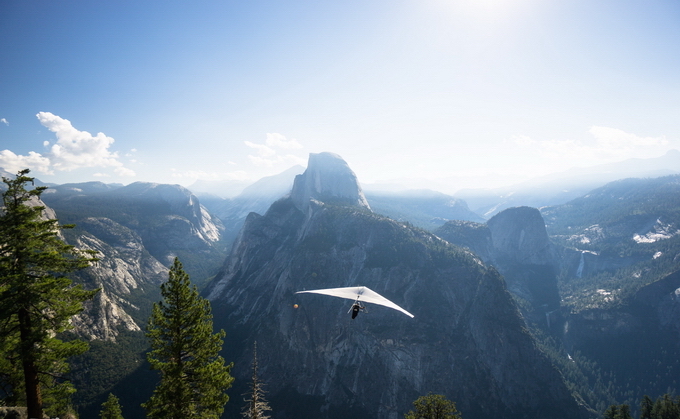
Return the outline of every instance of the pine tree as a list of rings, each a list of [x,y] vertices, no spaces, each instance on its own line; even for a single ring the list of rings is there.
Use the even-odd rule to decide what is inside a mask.
[[[102,409],[100,412],[100,419],[124,419],[122,413],[121,407],[119,403],[119,399],[114,395],[110,393],[108,397],[107,401],[102,404]]]
[[[664,394],[663,396],[658,398],[654,404],[652,411],[652,419],[680,419],[680,405],[676,403],[670,395],[671,394]]]
[[[652,412],[654,404],[652,400],[648,395],[644,395],[643,398],[640,403],[640,419],[653,419]]]
[[[603,418],[604,419],[618,419],[619,417],[619,406],[617,405],[610,405],[604,413]]]
[[[32,183],[34,179],[28,176],[29,170],[21,170],[14,179],[2,178],[8,189],[2,193],[3,206],[0,218],[0,339],[10,343],[11,347],[4,347],[4,365],[11,364],[10,377],[16,377],[16,371],[21,371],[22,382],[14,384],[13,389],[24,392],[28,418],[43,418],[43,404],[63,409],[68,406],[68,395],[75,391],[69,382],[59,382],[68,369],[66,358],[87,351],[87,344],[79,340],[65,342],[59,339],[59,334],[70,328],[70,319],[81,311],[83,302],[93,297],[96,291],[86,291],[80,285],[74,286],[66,274],[85,267],[95,260],[92,252],[80,251],[62,241],[59,235],[60,230],[71,226],[60,226],[57,219],[48,219],[44,214],[45,207],[40,205],[40,196],[47,187],[37,187],[28,191],[25,184]]]
[[[151,341],[151,351],[146,355],[152,369],[160,371],[161,379],[149,401],[143,405],[149,418],[176,419],[219,419],[229,398],[225,391],[232,386],[233,378],[230,374],[233,364],[225,365],[224,359],[218,355],[223,343],[224,331],[213,334],[213,326],[210,302],[200,296],[196,287],[191,285],[189,277],[184,271],[181,262],[176,258],[170,271],[168,281],[161,286],[162,301],[154,305],[147,329],[147,335]]]
[[[455,402],[451,402],[442,395],[431,393],[425,396],[422,396],[413,402],[415,410],[410,411],[405,415],[405,419],[461,419],[462,417],[455,406]]]
[[[630,406],[626,404],[622,404],[619,406],[619,410],[617,419],[633,419],[632,415],[630,411]]]
[[[255,341],[253,352],[253,372],[250,392],[247,394],[249,398],[244,400],[248,403],[243,407],[242,416],[247,419],[266,419],[270,417],[265,413],[272,410],[270,407],[264,396],[263,383],[259,380],[258,373],[257,344]]]

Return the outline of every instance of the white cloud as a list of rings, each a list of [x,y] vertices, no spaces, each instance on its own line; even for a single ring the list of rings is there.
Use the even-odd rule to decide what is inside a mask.
[[[603,149],[615,152],[622,150],[627,150],[638,147],[661,146],[667,146],[669,143],[665,136],[655,137],[641,137],[631,133],[628,133],[622,130],[608,127],[593,126],[589,131],[595,138],[598,145]]]
[[[265,144],[257,144],[250,141],[244,141],[245,145],[258,151],[256,155],[248,155],[249,160],[256,166],[265,167],[273,167],[284,163],[289,164],[306,164],[306,159],[291,154],[281,155],[277,153],[276,148],[288,150],[293,149],[300,149],[304,147],[295,139],[288,140],[284,135],[277,133],[267,133],[266,136]]]
[[[36,115],[41,124],[56,134],[57,142],[50,149],[50,158],[52,166],[57,170],[68,171],[84,167],[112,167],[121,168],[122,164],[118,159],[117,153],[109,151],[109,147],[114,143],[114,139],[99,132],[95,137],[87,131],[79,131],[72,126],[71,122],[49,112],[41,112]]]
[[[255,149],[260,157],[270,157],[275,155],[276,151],[266,145],[260,144],[256,144],[249,141],[244,141],[245,145],[251,148]]]
[[[9,150],[2,150],[0,153],[0,166],[10,173],[14,173],[27,168],[38,171],[45,174],[54,174],[50,168],[50,160],[38,153],[30,151],[27,156],[18,155]]]
[[[518,145],[523,146],[529,146],[533,145],[537,142],[536,141],[525,135],[516,135],[512,137],[513,142]]]
[[[132,177],[136,176],[136,173],[132,170],[121,166],[114,168],[114,172],[119,176],[126,177]]]
[[[130,169],[124,167],[123,163],[119,161],[118,154],[109,150],[110,146],[114,143],[114,139],[99,132],[95,137],[86,131],[80,131],[74,128],[70,121],[48,112],[39,112],[36,116],[41,124],[51,131],[56,134],[57,140],[50,148],[50,141],[44,141],[43,146],[49,149],[44,155],[31,151],[26,156],[17,155],[9,150],[0,151],[0,166],[10,171],[28,168],[46,174],[54,174],[54,171],[69,171],[81,168],[102,167],[112,167],[118,176],[135,176],[135,172]]]
[[[277,133],[266,133],[266,144],[271,147],[276,147],[284,149],[299,149],[303,148],[301,144],[295,139],[287,140],[286,137],[281,134]]]
[[[0,121],[1,122],[8,126],[9,126],[9,123],[7,119],[5,118],[1,118]]]

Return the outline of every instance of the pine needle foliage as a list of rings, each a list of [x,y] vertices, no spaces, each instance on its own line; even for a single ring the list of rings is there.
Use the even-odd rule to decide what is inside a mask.
[[[245,394],[250,398],[244,400],[248,403],[243,407],[242,416],[247,419],[267,419],[271,417],[265,413],[272,410],[264,396],[263,384],[258,377],[257,342],[255,341],[253,352],[253,362],[252,366],[253,370],[250,392]]]
[[[107,399],[102,405],[102,409],[99,414],[100,419],[124,419],[122,413],[122,409],[120,405],[119,400],[116,396],[110,393]]]
[[[147,412],[147,417],[155,419],[219,419],[229,398],[225,391],[232,386],[233,378],[230,374],[233,364],[225,365],[224,359],[218,354],[223,344],[224,330],[213,334],[213,326],[210,302],[200,296],[196,286],[192,286],[188,274],[184,271],[179,259],[175,258],[168,281],[160,286],[163,301],[154,304],[152,314],[147,327],[147,336],[151,341],[151,351],[146,355],[152,369],[160,371],[161,379],[149,401],[143,405]]]
[[[97,291],[84,290],[81,285],[74,285],[66,274],[85,267],[97,260],[92,251],[81,251],[63,241],[60,237],[59,230],[74,227],[70,225],[60,225],[58,220],[45,217],[45,207],[41,205],[40,196],[47,187],[38,187],[27,190],[26,185],[34,181],[27,169],[18,172],[14,179],[2,178],[7,188],[2,195],[2,209],[0,213],[0,336],[2,355],[0,367],[5,368],[4,377],[10,381],[13,401],[26,403],[28,417],[43,417],[44,404],[50,414],[63,414],[68,407],[69,395],[76,390],[63,377],[68,371],[67,358],[85,352],[88,346],[85,341],[75,340],[66,342],[59,339],[61,333],[71,328],[70,319],[82,311],[84,301],[92,298]]]

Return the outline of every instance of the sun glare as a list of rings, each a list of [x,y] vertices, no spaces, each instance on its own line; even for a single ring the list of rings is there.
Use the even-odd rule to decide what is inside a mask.
[[[438,6],[447,11],[457,20],[464,20],[474,24],[493,25],[508,23],[516,19],[517,17],[526,12],[530,4],[531,0],[437,0]]]

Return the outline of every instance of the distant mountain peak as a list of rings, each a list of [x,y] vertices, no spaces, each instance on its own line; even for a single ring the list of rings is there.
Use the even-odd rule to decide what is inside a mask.
[[[296,176],[291,193],[291,197],[296,207],[304,212],[308,209],[311,201],[331,202],[371,209],[363,193],[356,176],[349,166],[339,155],[328,152],[321,153],[310,153],[307,169],[303,174]]]

